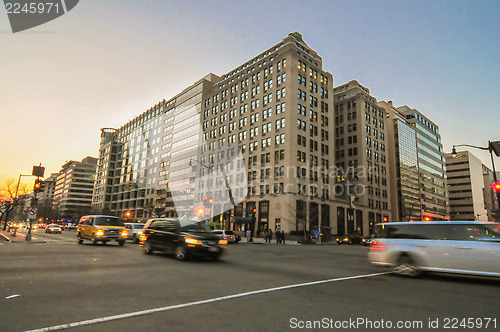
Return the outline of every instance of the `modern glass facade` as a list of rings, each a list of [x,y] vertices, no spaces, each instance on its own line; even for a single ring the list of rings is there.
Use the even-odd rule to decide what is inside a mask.
[[[450,220],[449,211],[447,186],[446,163],[438,126],[424,116],[418,111],[407,106],[402,106],[397,109],[406,117],[406,119],[416,131],[419,175],[420,197],[423,220]]]

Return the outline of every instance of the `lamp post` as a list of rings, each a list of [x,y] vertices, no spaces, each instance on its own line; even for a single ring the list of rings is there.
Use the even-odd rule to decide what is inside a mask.
[[[491,159],[492,164],[493,174],[494,183],[497,184],[498,182],[493,155],[493,151],[498,156],[500,156],[500,141],[496,141],[494,142],[488,141],[488,145],[487,147],[483,147],[466,144],[453,145],[452,152],[451,151],[452,156],[457,156],[456,147],[464,146],[489,151]],[[499,212],[499,217],[500,215],[500,190],[495,190],[496,193]]]

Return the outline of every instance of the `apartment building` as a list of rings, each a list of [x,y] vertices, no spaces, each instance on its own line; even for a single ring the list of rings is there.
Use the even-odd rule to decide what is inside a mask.
[[[483,165],[479,158],[478,158],[468,151],[461,151],[456,154],[446,154],[446,164],[447,172],[450,212],[450,216],[451,220],[471,220],[488,221],[489,219],[484,198],[485,189],[488,191],[490,188],[485,188],[483,171]]]
[[[392,220],[390,196],[388,151],[387,147],[386,110],[377,105],[377,99],[370,94],[370,90],[354,80],[334,88],[335,165],[338,171],[336,182],[336,188],[335,199],[339,202],[336,208],[338,230],[338,234],[358,232],[362,234],[367,234],[371,232],[375,223]]]
[[[377,105],[385,110],[387,117],[387,142],[390,176],[390,184],[392,215],[392,221],[403,221],[422,220],[418,166],[417,138],[415,128],[407,121],[405,116],[393,105],[392,101],[380,101]]]
[[[300,33],[291,33],[281,41],[224,75],[209,74],[173,98],[162,101],[120,128],[102,130],[97,175],[92,204],[95,210],[109,209],[111,213],[123,216],[129,210],[134,220],[144,220],[152,216],[211,217],[216,227],[244,230],[254,223],[257,231],[269,229],[287,231],[313,231],[321,229],[326,234],[337,233],[333,189],[336,178],[330,174],[332,169],[336,171],[333,147],[333,76],[322,69],[322,57],[304,42]]]
[[[449,220],[448,191],[447,185],[446,162],[438,126],[419,111],[406,106],[396,108],[400,113],[404,115],[406,119],[416,131],[419,175],[421,216],[422,220],[430,221]]]
[[[77,219],[83,215],[90,212],[91,203],[96,171],[97,158],[87,157],[79,161],[67,161],[62,167],[57,177],[55,184],[53,207],[59,212],[59,217],[63,219]]]

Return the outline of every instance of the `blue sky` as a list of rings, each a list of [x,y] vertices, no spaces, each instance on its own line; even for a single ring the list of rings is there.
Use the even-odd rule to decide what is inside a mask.
[[[66,160],[79,160],[88,155],[97,156],[100,127],[118,127],[164,98],[168,99],[209,72],[222,75],[274,44],[293,31],[302,32],[305,41],[323,57],[324,68],[334,75],[335,86],[353,79],[368,87],[378,100],[391,100],[398,106],[406,104],[421,111],[440,127],[445,151],[450,152],[452,144],[464,143],[485,146],[488,140],[500,140],[500,112],[496,98],[500,73],[499,56],[500,52],[498,15],[500,11],[500,2],[496,1],[158,1],[88,1],[81,1],[72,11],[54,21],[13,35],[4,9],[0,10],[0,112],[2,155],[0,167],[0,185],[8,178],[17,178],[20,173],[30,173],[32,165],[42,163],[48,173],[57,172]],[[475,153],[490,167],[489,155],[475,149]]]

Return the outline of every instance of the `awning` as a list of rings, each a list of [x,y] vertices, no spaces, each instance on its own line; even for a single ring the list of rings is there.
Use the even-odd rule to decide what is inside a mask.
[[[240,223],[248,223],[252,222],[252,217],[241,217],[235,216],[233,217],[235,222]]]

